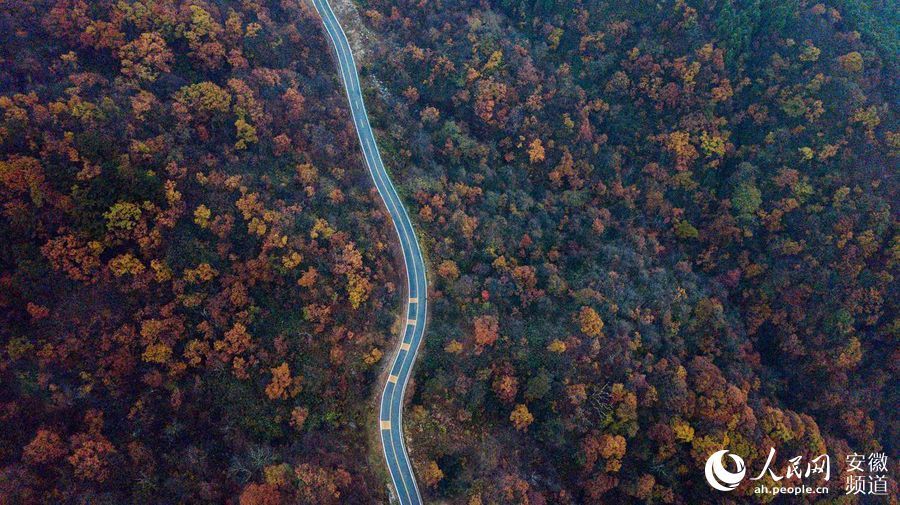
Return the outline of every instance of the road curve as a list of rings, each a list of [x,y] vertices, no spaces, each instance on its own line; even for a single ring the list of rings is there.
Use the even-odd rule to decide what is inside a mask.
[[[400,503],[418,505],[422,502],[410,461],[404,444],[402,429],[402,415],[403,399],[417,353],[424,334],[427,308],[427,282],[424,262],[420,246],[407,213],[384,167],[365,108],[356,67],[351,48],[340,24],[327,0],[312,0],[321,18],[334,48],[340,73],[348,98],[353,119],[368,170],[389,213],[400,242],[406,270],[408,287],[400,343],[389,372],[379,407],[379,428],[385,460]]]

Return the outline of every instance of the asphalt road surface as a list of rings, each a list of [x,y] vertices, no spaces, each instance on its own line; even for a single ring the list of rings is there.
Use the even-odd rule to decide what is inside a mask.
[[[404,505],[422,503],[421,498],[403,440],[402,427],[402,411],[404,394],[425,329],[427,296],[427,280],[421,249],[406,210],[397,193],[385,169],[369,122],[362,95],[356,66],[350,46],[341,26],[327,0],[312,0],[321,17],[325,28],[333,44],[341,76],[348,98],[352,116],[369,172],[390,216],[398,236],[405,263],[408,285],[408,296],[401,333],[402,337],[385,385],[379,408],[379,428],[385,460],[400,503]]]

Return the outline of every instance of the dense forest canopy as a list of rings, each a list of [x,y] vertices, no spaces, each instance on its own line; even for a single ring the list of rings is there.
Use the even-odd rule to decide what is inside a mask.
[[[891,499],[897,498],[898,312],[897,174],[900,134],[896,112],[900,15],[895,2],[872,0],[665,0],[457,0],[332,0],[358,53],[366,100],[386,164],[418,230],[429,267],[431,314],[404,417],[409,448],[425,501],[469,504],[700,503],[718,500],[703,478],[702,465],[712,452],[728,447],[758,470],[774,446],[781,466],[788,457],[832,455],[831,497],[843,499],[843,460],[853,452],[888,455]],[[365,170],[332,53],[313,7],[299,0],[0,0],[0,424],[0,503],[386,503],[390,496],[374,426],[379,374],[395,343],[404,279],[393,230]],[[748,503],[772,500],[742,484],[728,499]]]
[[[387,93],[373,86],[370,95],[394,172],[416,204],[436,280],[431,324],[409,416],[412,452],[433,498],[465,503],[695,503],[712,499],[702,473],[704,460],[723,447],[742,454],[749,468],[761,468],[773,446],[781,459],[830,453],[837,469],[851,451],[879,451],[897,457],[897,288],[896,171],[900,146],[897,119],[897,8],[889,2],[711,1],[547,1],[417,2],[371,0],[358,10],[372,34],[359,44],[381,41],[369,71]],[[742,486],[731,498],[757,501],[749,486]],[[843,493],[841,474],[829,481],[833,493]]]
[[[369,503],[387,500],[383,478],[368,460],[370,410],[382,356],[393,337],[393,316],[401,295],[389,226],[361,160],[330,52],[312,8],[293,2],[102,1],[0,2],[0,301],[0,503],[238,503]]]

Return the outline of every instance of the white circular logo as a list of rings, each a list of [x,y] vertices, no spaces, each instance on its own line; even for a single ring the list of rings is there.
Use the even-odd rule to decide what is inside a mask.
[[[705,475],[708,482],[713,488],[722,491],[730,491],[735,489],[745,476],[746,470],[745,464],[742,458],[733,454],[728,454],[729,450],[720,450],[710,456],[705,465]],[[737,471],[733,473],[726,470],[723,464],[723,458],[727,453],[734,462]]]

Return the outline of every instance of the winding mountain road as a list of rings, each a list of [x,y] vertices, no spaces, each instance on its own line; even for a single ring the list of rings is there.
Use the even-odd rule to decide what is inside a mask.
[[[351,48],[340,24],[327,0],[312,0],[321,18],[334,47],[341,76],[348,98],[353,119],[368,169],[378,191],[389,213],[400,242],[407,274],[408,292],[399,348],[394,357],[381,399],[379,410],[379,427],[384,455],[400,504],[422,504],[421,497],[404,443],[402,429],[402,415],[403,399],[415,358],[424,334],[427,303],[427,282],[424,262],[420,246],[407,213],[384,167],[367,114],[363,100],[359,79]]]

